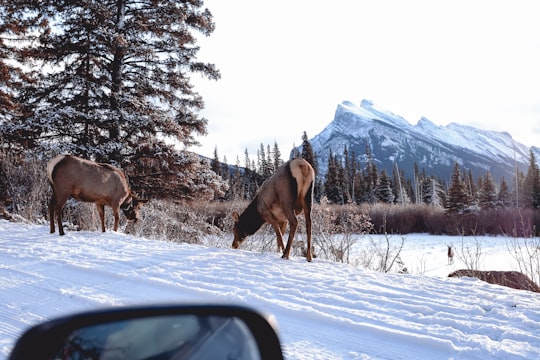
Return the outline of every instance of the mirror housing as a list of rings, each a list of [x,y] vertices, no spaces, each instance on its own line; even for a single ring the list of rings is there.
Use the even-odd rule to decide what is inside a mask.
[[[271,320],[256,311],[246,307],[230,305],[159,305],[155,306],[121,307],[80,313],[51,320],[32,327],[23,333],[16,343],[9,357],[10,360],[21,360],[78,359],[87,352],[92,352],[96,359],[202,359],[207,358],[222,359],[277,360],[283,359],[280,342]]]

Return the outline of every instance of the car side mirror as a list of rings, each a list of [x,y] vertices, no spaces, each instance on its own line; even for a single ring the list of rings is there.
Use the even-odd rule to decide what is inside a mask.
[[[51,320],[28,329],[17,341],[9,357],[10,360],[58,360],[93,359],[107,360],[111,359],[152,360],[178,359],[253,360],[284,359],[278,336],[271,321],[260,313],[246,307],[226,305],[159,305],[157,306],[127,307],[81,313]]]

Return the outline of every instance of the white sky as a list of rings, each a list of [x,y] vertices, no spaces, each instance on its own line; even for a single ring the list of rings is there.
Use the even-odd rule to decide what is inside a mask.
[[[227,157],[227,163],[234,164],[238,156],[243,166],[245,148],[254,158],[261,143],[272,146],[276,141],[285,160],[293,145],[300,145],[303,131],[311,138],[321,132],[333,119],[337,105],[346,100],[359,104],[362,99],[368,99],[415,124],[423,116],[440,126],[455,122],[488,130],[507,131],[518,141],[528,146],[540,146],[540,25],[537,1],[457,0],[450,1],[320,0],[206,0],[205,5],[214,15],[216,30],[210,37],[199,40],[201,61],[213,63],[221,70],[222,79],[216,82],[193,77],[196,90],[205,99],[206,109],[201,113],[209,120],[208,135],[199,139],[203,146],[192,149],[211,158],[217,146],[219,158]]]

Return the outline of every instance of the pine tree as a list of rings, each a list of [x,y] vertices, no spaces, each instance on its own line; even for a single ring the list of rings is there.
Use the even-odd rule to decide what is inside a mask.
[[[336,204],[343,204],[343,192],[341,188],[341,182],[340,165],[336,157],[330,149],[328,160],[328,169],[324,185],[325,194],[329,201]]]
[[[14,42],[21,34],[26,32],[29,25],[23,22],[9,23],[9,18],[13,16],[12,11],[15,11],[8,5],[12,2],[2,1],[0,3],[0,39],[0,125],[5,121],[10,121],[14,113],[18,112],[18,104],[15,98],[16,89],[21,87],[21,83],[24,76],[23,72],[9,61],[17,54],[17,48]],[[6,143],[3,139],[1,143]],[[29,77],[24,80],[29,80]]]
[[[540,168],[536,162],[536,158],[534,153],[531,148],[530,152],[529,167],[523,183],[523,188],[525,199],[525,205],[536,209],[540,207]]]
[[[283,161],[281,157],[281,153],[278,146],[277,142],[274,143],[273,152],[273,161],[274,173],[282,164],[283,166]]]
[[[159,6],[149,0],[122,0],[111,2],[92,0],[70,1],[46,1],[21,0],[12,3],[19,10],[8,15],[6,22],[15,23],[29,18],[47,27],[38,31],[39,41],[27,42],[19,48],[19,53],[24,54],[23,65],[33,70],[37,59],[50,71],[41,72],[37,83],[26,82],[20,89],[19,101],[25,110],[2,129],[4,137],[22,144],[30,150],[48,153],[65,152],[81,155],[95,160],[114,163],[134,172],[128,174],[130,181],[139,182],[133,186],[147,192],[156,191],[144,188],[146,183],[156,183],[162,193],[177,197],[190,196],[186,186],[174,181],[174,176],[199,167],[199,159],[169,145],[164,140],[169,139],[186,147],[196,144],[195,134],[206,135],[207,120],[197,114],[205,105],[190,83],[190,75],[196,72],[214,80],[221,76],[214,66],[197,61],[196,31],[208,37],[214,29],[211,13],[198,2],[160,1]],[[147,166],[148,158],[154,156],[159,158],[152,169]],[[172,188],[183,188],[183,193],[174,193]],[[214,177],[206,180],[214,182]]]
[[[379,181],[378,185],[376,186],[375,193],[378,201],[385,203],[393,203],[394,199],[391,180],[387,173],[385,169],[382,169],[380,174]]]
[[[498,204],[504,208],[507,208],[512,206],[512,199],[510,194],[508,185],[504,177],[502,177],[500,185],[500,188],[497,197],[498,200]]]
[[[414,162],[413,170],[414,182],[413,191],[414,199],[414,203],[418,204],[422,202],[422,196],[421,183],[424,178],[425,177],[420,177],[420,173],[418,167],[418,163]]]
[[[493,209],[497,207],[498,200],[497,197],[497,191],[495,183],[489,171],[487,171],[484,179],[483,180],[482,184],[478,186],[479,190],[479,206],[483,209]]]
[[[23,42],[36,41],[37,35],[47,25],[40,14],[28,14],[25,8],[20,8],[17,1],[1,0],[0,5],[0,143],[19,153],[27,145],[25,140],[33,134],[33,130],[28,128],[22,128],[8,134],[8,127],[24,110],[17,95],[24,84],[30,84],[36,81],[36,72],[29,70],[23,71],[23,61],[28,57],[22,47]]]
[[[375,163],[369,158],[365,171],[365,175],[363,177],[364,181],[363,196],[363,201],[367,202],[372,204],[377,202],[378,200],[377,196],[375,192],[377,187],[379,183],[379,176],[377,167]]]
[[[350,153],[346,147],[344,151],[345,165],[345,169],[344,167],[345,175],[346,192],[348,197],[348,202],[355,203],[357,202],[357,191],[356,187],[358,184],[357,177],[359,176],[359,172],[358,165],[354,151],[351,152]]]
[[[448,198],[447,207],[449,212],[454,213],[463,213],[465,209],[469,206],[469,197],[466,185],[462,179],[459,164],[456,162],[451,176],[451,181],[450,186],[448,192]]]
[[[333,154],[331,149],[330,149],[328,158],[327,163],[327,170],[325,178],[324,187],[324,193],[327,198],[330,202],[335,203],[338,197],[336,187],[337,189],[337,171]]]
[[[434,179],[436,178],[432,177],[424,177],[421,182],[422,196],[422,202],[430,205],[436,207],[443,207],[444,203],[444,192],[439,182]]]
[[[474,177],[471,170],[467,171],[467,175],[464,179],[465,188],[467,192],[468,206],[478,204],[478,201],[479,191],[475,183],[474,178]]]
[[[324,191],[324,185],[323,181],[319,175],[319,171],[317,158],[314,153],[311,143],[310,143],[306,132],[304,130],[302,137],[302,147],[301,154],[295,154],[296,151],[293,151],[293,158],[298,157],[302,157],[311,164],[314,170],[315,174],[315,180],[313,192],[314,199],[318,201],[320,200]]]
[[[214,149],[214,154],[213,158],[211,162],[211,169],[217,174],[221,176],[223,175],[222,173],[222,169],[220,163],[217,146]]]
[[[304,130],[304,132],[302,136],[302,146],[301,157],[307,161],[311,164],[314,170],[316,175],[318,174],[318,166],[317,162],[311,143],[310,143],[306,132]]]

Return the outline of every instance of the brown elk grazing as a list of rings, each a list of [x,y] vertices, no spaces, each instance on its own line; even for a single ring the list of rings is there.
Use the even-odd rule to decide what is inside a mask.
[[[47,162],[47,175],[53,191],[49,204],[50,232],[55,233],[55,213],[60,235],[64,235],[62,220],[62,209],[70,196],[79,201],[86,202],[92,202],[96,204],[101,222],[103,232],[105,232],[104,206],[111,206],[114,217],[114,231],[118,231],[119,217],[119,209],[121,209],[128,220],[137,221],[139,208],[146,200],[137,199],[130,189],[126,178],[121,170],[111,165],[98,163],[70,155],[60,155]]]
[[[448,249],[447,253],[448,259],[448,265],[450,265],[454,263],[454,252],[453,245],[447,245]]]
[[[240,216],[235,210],[233,214],[234,225],[233,229],[234,235],[232,248],[238,248],[248,235],[252,235],[261,228],[263,224],[268,223],[272,225],[277,237],[278,248],[283,251],[282,258],[288,259],[290,251],[298,224],[297,215],[304,213],[306,225],[307,241],[306,257],[307,261],[312,261],[311,244],[312,231],[311,226],[311,213],[313,193],[313,187],[315,176],[312,166],[304,159],[299,158],[288,161],[283,165],[267,180],[262,185],[255,197]],[[283,244],[283,235],[289,222],[289,235],[286,248]]]
[[[540,287],[527,276],[521,272],[515,271],[491,271],[469,270],[461,269],[463,270],[458,270],[448,275],[450,277],[473,277],[489,283],[508,287],[521,290],[526,290],[534,292],[540,292]]]

